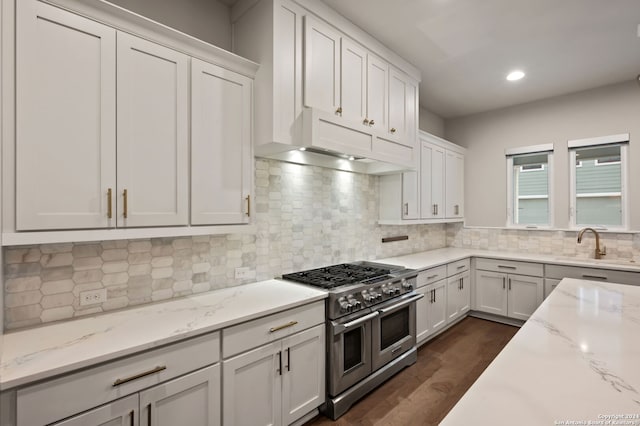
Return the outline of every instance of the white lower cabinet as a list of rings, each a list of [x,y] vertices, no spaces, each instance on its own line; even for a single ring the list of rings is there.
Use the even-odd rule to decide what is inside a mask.
[[[52,424],[55,426],[85,426],[89,425],[112,426],[136,426],[139,424],[138,419],[139,396],[136,394],[115,401],[62,421]]]
[[[560,279],[546,278],[545,277],[544,284],[544,298],[548,297],[549,295],[561,281]]]
[[[325,398],[325,326],[321,324],[307,330],[294,334],[223,361],[223,425],[250,425],[254,426],[271,425],[288,425],[321,405]]]
[[[470,310],[471,299],[470,286],[470,273],[468,271],[452,276],[447,279],[447,308],[446,310],[447,322],[452,322],[464,315]]]
[[[419,294],[423,294],[424,298],[417,300],[416,313],[417,344],[421,343],[444,327],[447,321],[446,310],[446,302],[447,280],[441,280],[436,283],[419,288],[415,291]]]
[[[543,278],[480,270],[476,270],[475,280],[476,292],[476,309],[480,311],[522,320],[527,320],[543,300]]]
[[[135,425],[140,424],[157,426],[185,424],[197,426],[216,426],[220,424],[220,388],[221,384],[220,347],[220,332],[214,332],[86,369],[24,387],[16,390],[16,419],[7,423],[19,426],[37,426],[48,424],[71,426],[82,425]]]
[[[220,365],[217,364],[151,388],[141,392],[112,402],[97,408],[53,424],[57,426],[86,426],[90,425],[111,426],[134,426],[138,425],[169,426],[182,424],[192,426],[214,426],[220,424]]]

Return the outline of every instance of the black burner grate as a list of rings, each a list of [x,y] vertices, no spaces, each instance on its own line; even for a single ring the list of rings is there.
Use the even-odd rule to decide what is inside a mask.
[[[321,268],[283,275],[283,278],[294,281],[327,289],[360,282],[378,277],[385,277],[390,273],[390,269],[370,266],[366,266],[354,264],[340,264]]]

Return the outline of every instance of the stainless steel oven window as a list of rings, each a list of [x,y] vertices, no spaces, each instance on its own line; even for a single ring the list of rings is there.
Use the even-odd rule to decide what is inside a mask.
[[[410,335],[410,307],[407,307],[380,318],[380,333],[381,351],[386,349]]]

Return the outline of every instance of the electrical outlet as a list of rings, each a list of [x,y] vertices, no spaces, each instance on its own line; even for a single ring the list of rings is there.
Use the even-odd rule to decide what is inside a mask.
[[[85,291],[80,293],[80,306],[102,303],[107,300],[107,289],[100,289],[96,290]]]
[[[253,271],[248,267],[241,267],[235,269],[235,278],[238,279],[244,279],[255,278],[255,271]]]

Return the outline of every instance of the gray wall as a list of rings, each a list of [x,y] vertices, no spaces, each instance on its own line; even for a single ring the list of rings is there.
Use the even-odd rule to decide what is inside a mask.
[[[623,133],[631,133],[629,152],[629,179],[630,223],[631,229],[640,230],[640,191],[635,190],[634,183],[640,182],[640,149],[635,148],[640,141],[634,141],[640,134],[640,89],[635,80],[495,111],[445,121],[445,138],[468,149],[465,164],[465,225],[503,227],[506,223],[506,172],[505,149],[510,148],[550,143],[554,143],[554,198],[555,228],[568,228],[569,188],[569,178],[567,140]]]
[[[431,112],[424,108],[420,107],[419,110],[419,129],[440,137],[445,138],[445,123],[443,119],[437,115]]]
[[[183,0],[179,1],[173,0],[108,0],[112,3],[173,28],[227,50],[231,51],[231,34],[230,11],[229,7],[215,0]]]

